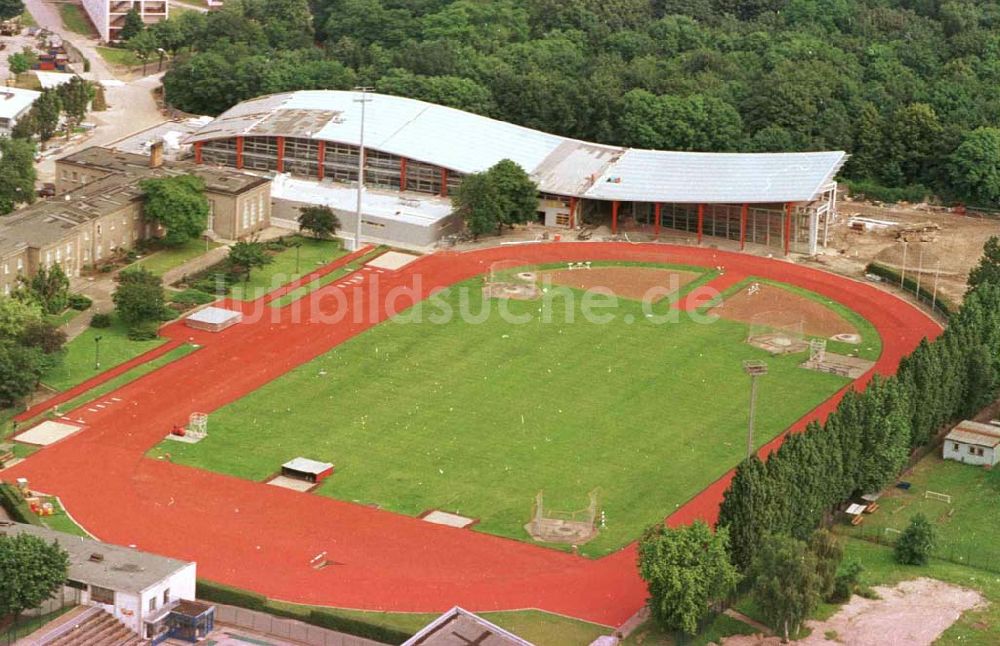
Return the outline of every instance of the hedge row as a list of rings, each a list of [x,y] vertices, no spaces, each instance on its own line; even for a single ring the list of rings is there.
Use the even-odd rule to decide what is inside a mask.
[[[902,202],[917,203],[924,202],[932,192],[923,185],[911,185],[903,187],[889,187],[870,181],[861,180],[855,181],[848,180],[843,182],[848,186],[849,191],[852,196],[892,204]]]
[[[894,284],[899,285],[902,278],[902,289],[915,295],[919,301],[933,307],[933,309],[947,318],[951,316],[955,309],[941,297],[928,290],[922,285],[918,286],[915,280],[909,277],[903,277],[899,271],[873,261],[865,269],[866,273],[876,275]]]
[[[411,634],[400,630],[377,625],[362,620],[345,617],[324,609],[312,609],[305,613],[295,613],[269,604],[265,596],[252,592],[200,579],[197,583],[197,597],[204,600],[267,613],[275,616],[299,620],[317,626],[390,644],[400,644],[410,638]]]
[[[0,482],[0,504],[10,517],[14,520],[18,522],[42,526],[41,521],[37,514],[33,513],[15,485],[3,482]]]

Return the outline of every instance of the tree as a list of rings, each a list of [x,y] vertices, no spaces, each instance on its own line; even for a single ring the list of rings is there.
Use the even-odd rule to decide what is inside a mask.
[[[953,186],[961,196],[977,205],[995,208],[1000,205],[1000,129],[983,127],[966,134],[958,147],[952,154],[950,160],[950,173]]]
[[[268,253],[264,244],[255,240],[250,241],[240,241],[234,244],[229,250],[228,259],[229,264],[235,272],[244,275],[244,281],[248,282],[253,269],[265,266],[273,262],[273,257]]]
[[[727,530],[722,528],[714,533],[703,521],[695,521],[692,525],[674,529],[659,524],[648,529],[639,544],[639,570],[649,589],[651,611],[657,622],[667,630],[680,630],[690,634],[696,633],[700,622],[708,613],[712,605],[721,601],[733,590],[740,577],[728,556],[729,538]]]
[[[24,73],[31,69],[34,62],[38,58],[30,51],[16,52],[8,56],[8,66],[11,73],[17,75]]]
[[[128,49],[134,52],[137,58],[143,62],[143,76],[145,76],[147,69],[147,63],[156,51],[159,45],[156,35],[149,30],[144,29],[128,40],[126,45]]]
[[[139,184],[144,194],[143,213],[144,218],[165,227],[166,231],[162,241],[169,246],[175,246],[196,238],[203,233],[208,223],[209,207],[208,201],[204,194],[204,180],[194,175],[187,174],[170,177],[144,180]]]
[[[487,174],[496,191],[500,212],[497,224],[498,232],[504,225],[511,226],[531,221],[535,218],[538,207],[538,189],[537,185],[519,164],[508,159],[503,159],[489,169]]]
[[[147,321],[155,321],[161,318],[165,305],[165,297],[161,279],[144,268],[140,268],[124,270],[117,275],[118,285],[112,297],[119,318],[130,326],[134,326]]]
[[[894,548],[894,558],[898,563],[906,565],[925,565],[928,561],[936,542],[935,529],[921,512],[912,517],[909,524],[900,536]]]
[[[55,542],[50,544],[38,537],[23,533],[13,535],[0,533],[0,600],[0,616],[13,615],[17,618],[23,611],[37,607],[54,594],[66,581],[69,562],[68,554]]]
[[[52,314],[57,314],[65,310],[68,305],[69,289],[69,280],[62,268],[59,264],[53,264],[49,269],[41,265],[31,278],[19,277],[22,288],[19,292],[24,294],[26,298],[32,299],[40,305],[45,313]]]
[[[22,0],[0,0],[0,20],[6,20],[14,18],[21,15],[25,10],[25,8]]]
[[[68,82],[61,85],[57,89],[62,109],[67,118],[67,132],[71,132],[73,127],[78,126],[86,117],[88,109],[95,96],[96,91],[93,85],[79,76],[74,75]]]
[[[1000,237],[993,236],[987,240],[984,246],[984,253],[979,263],[970,273],[968,283],[970,290],[984,283],[990,283],[996,285],[1000,285]]]
[[[15,343],[0,343],[0,407],[12,407],[35,390],[42,375],[53,363],[39,348],[26,346]]]
[[[776,502],[771,483],[767,476],[767,466],[755,455],[746,459],[738,465],[730,485],[726,491],[720,509],[718,527],[727,529],[730,537],[731,559],[740,572],[748,572],[756,554],[756,550],[771,527],[771,514]]]
[[[27,302],[14,298],[4,296],[0,298],[0,341],[19,339],[29,325],[42,322],[43,316],[41,308],[37,303],[29,301]]]
[[[496,230],[502,225],[504,213],[502,203],[496,187],[487,173],[474,173],[466,176],[462,181],[452,199],[455,213],[459,215],[475,238],[485,233]]]
[[[145,25],[138,10],[132,7],[126,14],[123,25],[119,32],[119,40],[126,42],[130,41],[145,30]]]
[[[784,640],[788,641],[789,635],[797,632],[802,623],[817,606],[821,598],[817,558],[805,542],[783,535],[769,535],[759,549],[753,565],[753,595],[767,623],[784,636]]]
[[[34,131],[43,143],[52,138],[58,128],[62,108],[62,104],[58,90],[43,90],[42,95],[35,101],[29,113],[33,121]]]
[[[36,174],[34,163],[35,147],[31,142],[23,139],[0,138],[0,215],[10,213],[20,204],[34,202]]]
[[[339,219],[335,213],[328,206],[308,206],[299,208],[300,213],[298,220],[300,231],[309,231],[317,238],[327,238],[333,235],[341,226]]]
[[[45,355],[55,355],[61,352],[67,338],[65,332],[47,321],[29,322],[18,339],[23,346],[39,348]]]
[[[837,576],[844,552],[842,544],[832,533],[825,529],[814,530],[809,542],[809,548],[817,558],[817,567],[819,594],[825,600],[834,594]]]

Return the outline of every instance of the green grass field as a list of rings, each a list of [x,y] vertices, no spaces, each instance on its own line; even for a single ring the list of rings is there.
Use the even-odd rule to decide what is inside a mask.
[[[938,543],[935,553],[942,558],[976,566],[986,566],[1000,575],[1000,547],[997,542],[1000,531],[1000,470],[992,470],[942,459],[939,448],[922,459],[911,471],[900,478],[912,484],[908,492],[890,488],[880,501],[881,508],[877,513],[867,516],[862,526],[843,530],[855,536],[879,537],[893,543],[897,535],[892,530],[903,531],[914,514],[923,513],[933,525],[937,533]],[[951,495],[952,503],[924,497],[927,491]]]
[[[76,338],[66,344],[66,353],[61,364],[42,377],[42,383],[58,391],[64,391],[82,382],[164,343],[165,339],[159,338],[148,341],[132,341],[127,338],[127,326],[113,317],[113,323],[111,327],[103,329],[88,328]],[[101,369],[95,369],[96,336],[101,336],[100,349]]]
[[[201,240],[190,240],[176,247],[166,248],[153,252],[133,263],[132,267],[142,267],[157,275],[162,275],[166,272],[204,254],[209,250],[218,247],[219,243]]]
[[[94,30],[82,7],[74,4],[64,3],[66,4],[59,4],[58,8],[63,25],[69,30],[75,33],[88,36],[94,35]]]
[[[298,261],[295,248],[288,248],[274,255],[272,263],[260,269],[256,269],[251,273],[249,281],[239,283],[233,286],[232,297],[241,300],[252,300],[260,297],[300,276],[315,270],[346,254],[338,241],[320,240],[309,238],[296,238],[302,243],[298,250]]]
[[[771,371],[760,387],[756,444],[763,444],[848,382],[844,378],[800,369],[801,356],[772,357],[745,344],[746,325],[722,320],[706,326],[681,315],[678,323],[654,325],[636,301],[620,300],[610,324],[588,323],[581,318],[579,292],[562,288],[552,291],[551,323],[542,322],[539,302],[491,301],[492,313],[477,324],[456,317],[437,325],[429,319],[444,306],[460,309],[462,287],[468,287],[467,310],[474,314],[483,311],[480,283],[474,280],[452,288],[421,312],[426,320],[417,324],[407,314],[378,326],[211,415],[209,438],[196,445],[169,446],[174,461],[259,481],[274,473],[284,461],[300,455],[335,463],[337,471],[317,492],[344,500],[376,504],[412,516],[434,507],[481,519],[476,530],[524,540],[535,494],[544,489],[547,507],[569,511],[586,507],[588,491],[598,488],[608,524],[599,537],[581,548],[583,553],[596,557],[622,547],[734,466],[745,454],[747,380],[740,365],[743,359],[767,358]],[[528,324],[507,323],[497,312],[497,302],[519,315],[535,315]],[[565,308],[567,293],[575,295],[575,307]],[[653,312],[662,314],[670,305],[661,302]],[[567,308],[577,321],[567,322]]]

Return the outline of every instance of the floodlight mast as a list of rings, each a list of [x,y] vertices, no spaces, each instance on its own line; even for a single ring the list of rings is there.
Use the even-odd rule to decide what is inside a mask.
[[[753,437],[754,431],[756,402],[757,396],[757,378],[768,373],[768,367],[765,361],[759,360],[745,360],[743,363],[743,369],[746,374],[750,376],[751,382],[747,445],[747,459],[753,455],[754,443]]]
[[[354,89],[362,94],[360,97],[353,100],[361,103],[361,112],[359,144],[358,178],[357,182],[356,225],[354,241],[354,251],[360,249],[361,244],[362,196],[364,188],[364,173],[365,151],[364,144],[366,104],[372,100],[367,94],[375,89],[374,88],[365,86],[359,86]]]

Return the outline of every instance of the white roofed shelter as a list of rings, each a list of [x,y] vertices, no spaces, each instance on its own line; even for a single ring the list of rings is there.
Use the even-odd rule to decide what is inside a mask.
[[[663,228],[697,236],[712,236],[800,251],[815,252],[822,228],[835,213],[836,189],[834,177],[847,157],[843,151],[798,153],[706,153],[632,149],[581,141],[550,134],[447,107],[402,97],[374,94],[365,116],[365,189],[448,196],[467,174],[484,171],[503,159],[511,159],[525,169],[538,184],[540,195],[538,215],[547,225],[573,227],[584,221],[608,221],[614,234],[622,227],[648,228],[658,236]],[[361,105],[352,91],[301,91],[262,97],[238,104],[190,136],[197,162],[289,175],[327,186],[357,183]]]
[[[10,87],[1,87],[0,92],[0,136],[9,136],[18,120],[29,111],[34,102],[42,93],[36,91]]]

